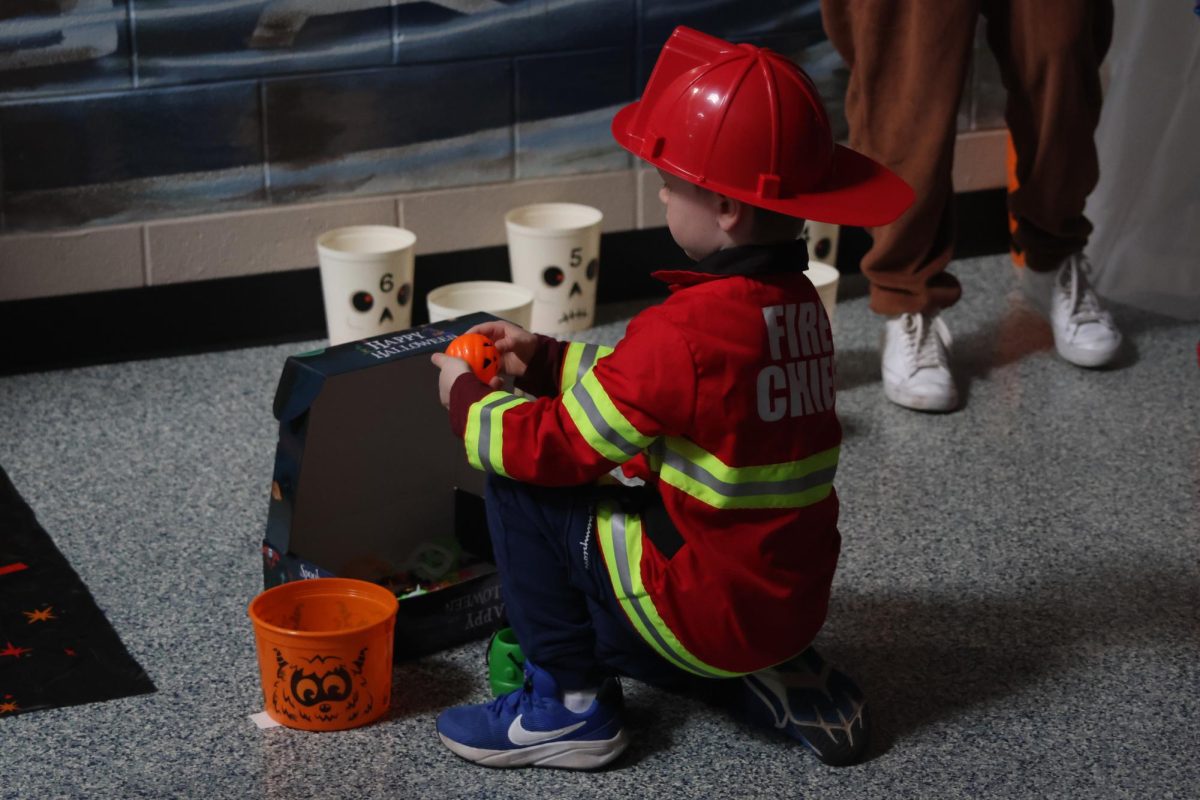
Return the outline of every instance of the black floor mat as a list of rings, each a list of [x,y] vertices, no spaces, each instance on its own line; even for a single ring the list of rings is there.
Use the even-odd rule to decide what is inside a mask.
[[[0,718],[37,710],[102,701],[155,691],[155,686],[140,665],[132,658],[87,589],[0,468]]]

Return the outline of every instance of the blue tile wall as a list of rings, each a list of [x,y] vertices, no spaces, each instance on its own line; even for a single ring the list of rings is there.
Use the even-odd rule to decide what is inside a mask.
[[[4,0],[0,4],[0,97],[18,97],[82,91],[99,91],[130,88],[133,80],[127,3],[121,0]]]
[[[731,2],[727,0],[643,0],[644,44],[658,50],[676,26],[682,24],[729,40],[748,41],[756,34],[786,32],[803,29],[821,29],[820,6],[819,0],[755,0],[751,2]]]
[[[274,201],[289,202],[318,196],[372,194],[507,180],[512,178],[513,79],[511,61],[498,60],[457,62],[267,81],[264,90],[269,191]]]
[[[262,135],[257,83],[239,82],[170,90],[142,90],[0,106],[0,156],[3,166],[5,220],[10,229],[72,226],[92,221],[122,220],[144,212],[154,214],[190,212],[199,202],[213,206],[244,205],[264,202]]]
[[[632,0],[454,0],[438,3],[402,3],[396,7],[396,63],[408,63],[574,51],[608,47],[630,46],[636,35],[636,3]],[[453,9],[471,9],[469,14]]]
[[[560,174],[626,169],[631,165],[631,159],[625,150],[616,145],[610,131],[612,117],[621,106],[636,99],[633,51],[626,49],[584,51],[563,55],[521,58],[516,61],[516,179],[525,179]]]
[[[822,32],[819,0],[0,0],[0,233],[142,220],[332,197],[368,195],[626,168],[631,159],[612,143],[608,128],[614,110],[638,95],[662,44],[676,25],[687,24],[725,38],[768,45],[799,61],[818,83],[840,136],[846,135],[842,104],[847,72]],[[964,127],[991,127],[998,117],[998,75],[986,66],[975,71],[964,99]]]
[[[260,163],[263,159],[256,83],[244,82],[166,91],[138,91],[72,99],[67,101],[0,106],[1,150],[5,165],[6,190],[18,192],[129,180],[164,174],[211,171]],[[45,153],[54,153],[55,159],[44,158]]]
[[[140,86],[235,79],[258,76],[391,65],[392,61],[392,14],[388,2],[296,2],[292,0],[230,3],[226,0],[131,0]],[[320,11],[350,5],[354,10],[333,14]]]

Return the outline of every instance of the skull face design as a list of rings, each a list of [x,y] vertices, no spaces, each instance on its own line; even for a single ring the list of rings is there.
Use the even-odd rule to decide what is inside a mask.
[[[599,261],[598,257],[591,257],[584,266],[583,247],[573,247],[570,252],[566,270],[557,265],[546,266],[541,275],[543,285],[553,292],[548,297],[543,293],[539,293],[538,297],[549,301],[558,311],[556,318],[552,321],[555,326],[568,326],[573,320],[586,320],[590,314],[592,302],[588,299],[594,297],[594,285],[598,275]]]
[[[349,725],[360,716],[370,713],[374,706],[374,701],[362,671],[368,649],[363,648],[355,660],[349,663],[339,655],[328,656],[316,655],[309,658],[296,659],[297,664],[287,660],[279,649],[274,649],[277,667],[271,698],[274,711],[292,720],[329,725]]]
[[[349,328],[364,335],[389,332],[396,328],[396,319],[408,317],[400,313],[410,302],[412,291],[411,283],[403,283],[397,286],[392,273],[388,272],[380,277],[377,291],[360,289],[349,293],[345,321]]]
[[[840,228],[837,224],[818,222],[809,220],[805,222],[802,237],[807,245],[809,260],[834,265],[837,258],[837,244]]]

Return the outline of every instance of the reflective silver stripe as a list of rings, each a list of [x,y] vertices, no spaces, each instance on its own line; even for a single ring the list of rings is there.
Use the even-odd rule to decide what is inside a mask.
[[[596,363],[601,347],[596,344],[586,344],[582,348],[577,369],[575,381],[575,385],[578,385],[586,373]]]
[[[634,594],[632,578],[630,572],[630,561],[626,547],[625,523],[626,514],[614,511],[611,515],[610,534],[616,568],[620,577],[622,591],[628,600],[628,605],[634,609],[646,631],[650,632],[662,653],[669,655],[683,670],[709,677],[723,677],[703,670],[688,662],[675,652],[662,637],[660,632],[647,616],[638,599]]]
[[[824,484],[832,483],[837,470],[836,464],[827,468],[815,471],[803,476],[777,481],[758,481],[730,483],[719,478],[701,466],[667,447],[662,455],[663,463],[724,497],[747,497],[767,495],[782,495],[799,493]]]
[[[594,400],[587,391],[582,382],[578,382],[571,387],[571,396],[578,404],[597,433],[609,444],[631,458],[637,455],[642,451],[643,447],[629,441],[619,432],[610,426],[601,413]]]
[[[481,465],[487,472],[497,473],[490,456],[490,451],[493,411],[497,406],[511,404],[515,397],[508,395],[496,399],[483,405],[479,411],[479,437],[477,455]]]

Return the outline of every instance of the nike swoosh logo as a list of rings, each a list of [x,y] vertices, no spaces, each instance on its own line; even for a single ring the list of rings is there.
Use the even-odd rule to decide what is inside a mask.
[[[558,729],[545,731],[530,731],[523,726],[522,715],[518,715],[509,726],[508,737],[513,744],[520,746],[526,746],[538,744],[552,740],[568,734],[584,726],[586,721],[581,722]]]

